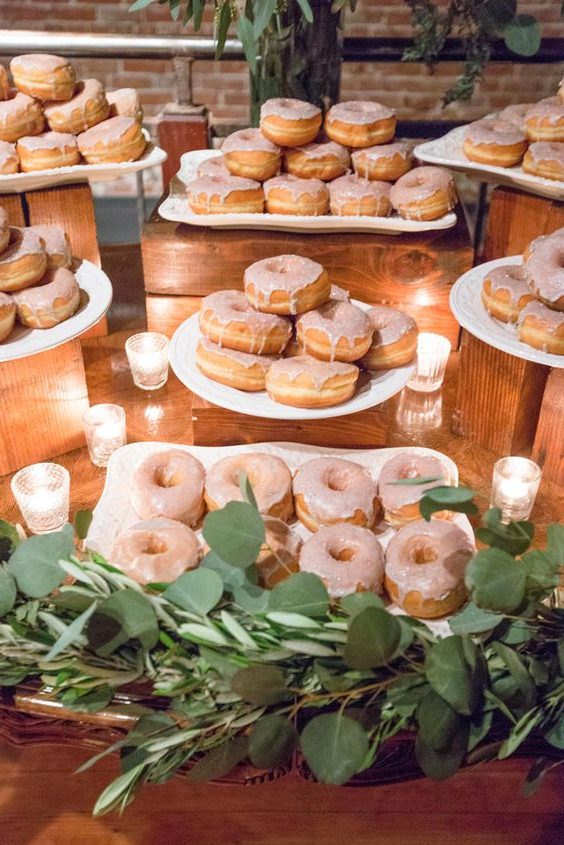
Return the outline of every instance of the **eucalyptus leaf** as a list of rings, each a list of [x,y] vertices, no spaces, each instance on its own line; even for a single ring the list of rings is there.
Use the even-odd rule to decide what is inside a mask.
[[[503,549],[511,555],[519,555],[524,553],[529,547],[534,536],[534,524],[528,521],[512,521],[507,524],[502,521],[502,511],[498,508],[490,508],[483,516],[484,527],[478,528],[475,535],[487,545]]]
[[[97,607],[97,604],[94,600],[84,611],[81,615],[74,619],[66,628],[44,659],[45,663],[53,660],[63,651],[75,642],[82,634],[84,628]]]
[[[321,627],[319,623],[309,617],[302,614],[290,612],[272,611],[267,614],[267,619],[279,625],[289,628],[320,630]]]
[[[253,506],[258,512],[258,506],[254,492],[247,474],[248,473],[242,472],[239,475],[239,487],[244,501]]]
[[[152,649],[158,641],[158,628],[156,614],[150,602],[140,593],[130,588],[126,588],[111,595],[100,602],[88,623],[87,636],[90,647],[100,656],[107,657],[124,644],[132,640],[138,640],[144,649]]]
[[[401,627],[399,621],[385,610],[369,607],[352,618],[349,626],[348,637],[344,655],[345,662],[352,668],[362,670],[386,665],[398,647],[401,635]]]
[[[234,615],[230,614],[227,610],[222,609],[220,614],[221,620],[230,635],[246,650],[258,650],[258,645],[249,634],[237,620]]]
[[[324,616],[327,612],[329,601],[327,589],[319,577],[311,573],[305,572],[300,572],[293,575],[276,585],[270,592],[269,610],[294,612],[313,617]]]
[[[314,19],[312,8],[308,0],[297,0],[298,3],[306,21],[311,24]]]
[[[496,614],[482,609],[476,606],[471,600],[459,611],[450,617],[449,622],[449,626],[454,634],[475,634],[487,632],[492,630],[505,618],[503,614]]]
[[[494,33],[499,31],[513,19],[517,11],[517,0],[485,0],[485,2],[480,10],[480,18],[489,28]]]
[[[441,486],[432,488],[426,492],[420,501],[419,506],[421,516],[428,522],[434,513],[444,510],[448,510],[473,515],[478,514],[478,509],[473,501],[474,493],[471,489],[465,487],[445,486]]]
[[[88,509],[84,509],[76,512],[73,521],[74,529],[79,539],[84,540],[88,533],[93,517],[92,511]]]
[[[20,538],[16,529],[12,524],[4,520],[0,520],[0,562],[4,562],[8,561],[13,551],[20,544]]]
[[[187,780],[192,783],[202,783],[218,779],[226,775],[248,755],[248,740],[246,736],[239,735],[232,738],[209,751],[187,774]]]
[[[144,770],[144,765],[141,764],[122,774],[108,785],[101,794],[96,802],[93,811],[94,817],[108,812],[116,807],[130,788],[137,782],[142,775]],[[142,0],[137,0],[137,2],[142,2]]]
[[[285,683],[284,675],[278,667],[270,665],[258,664],[241,669],[231,677],[231,689],[247,702],[258,705],[271,705],[279,702],[287,698],[289,693]]]
[[[361,767],[369,749],[368,736],[359,723],[340,712],[318,715],[309,721],[302,732],[300,739],[301,750],[314,775],[320,783],[339,785],[346,783]]]
[[[412,716],[421,702],[427,695],[430,690],[430,688],[424,676],[400,676],[388,689],[387,698],[397,712],[402,716]]]
[[[345,612],[352,616],[356,615],[369,607],[382,608],[386,607],[381,597],[369,591],[363,592],[356,592],[344,597],[340,599],[340,605]]]
[[[163,597],[184,610],[204,616],[216,606],[223,594],[223,583],[219,574],[211,569],[205,569],[199,568],[182,574],[163,592]]]
[[[525,567],[526,571],[526,582],[528,590],[538,590],[542,593],[550,592],[558,585],[560,580],[559,573],[559,565],[554,563],[553,559],[545,552],[538,549],[527,551],[521,558],[522,563]]]
[[[244,584],[247,580],[247,575],[245,570],[224,561],[216,554],[210,550],[203,558],[199,565],[198,569],[202,571],[209,570],[218,574],[223,583],[225,590],[232,592],[235,587]]]
[[[87,691],[82,694],[74,694],[77,690],[71,689],[62,695],[62,700],[65,706],[77,712],[92,713],[100,712],[106,708],[112,700],[114,695],[114,688],[105,685],[95,687],[93,690]]]
[[[528,708],[534,704],[536,699],[536,694],[535,685],[520,656],[512,649],[500,642],[493,642],[492,647],[495,652],[502,660],[515,682],[516,687],[520,694],[520,699],[519,703],[521,707]]]
[[[288,764],[298,743],[298,734],[292,722],[287,718],[278,714],[265,715],[257,721],[249,738],[249,757],[253,765],[259,768],[269,769]]]
[[[564,567],[564,524],[551,524],[547,530],[547,536],[546,553],[554,564],[559,567]]]
[[[202,21],[205,8],[205,4],[206,0],[192,0],[193,12],[193,25],[196,32],[200,29]]]
[[[444,480],[442,476],[413,476],[415,477],[402,478],[395,481],[389,482],[391,486],[418,486]]]
[[[215,34],[216,40],[215,59],[219,59],[223,52],[229,29],[232,19],[231,4],[228,2],[224,2],[221,7],[218,20],[217,27]]]
[[[564,712],[562,712],[559,717],[543,734],[546,741],[551,745],[559,749],[564,750]]]
[[[437,694],[444,698],[458,713],[471,716],[481,701],[482,691],[474,672],[467,659],[466,649],[469,645],[475,650],[473,643],[458,635],[454,635],[437,641],[427,652],[425,660],[425,668],[427,679]]]
[[[14,579],[10,572],[7,569],[0,565],[0,618],[1,618],[11,611],[15,603],[17,594],[16,584]]]
[[[270,595],[270,591],[262,588],[246,579],[241,584],[233,588],[233,601],[242,608],[253,615],[264,613],[267,609],[269,605]]]
[[[19,590],[31,598],[42,598],[61,585],[65,577],[65,573],[57,561],[71,555],[74,550],[74,534],[72,526],[66,525],[61,531],[31,537],[20,543],[14,551],[9,562],[9,569],[16,581]]]
[[[464,717],[458,713],[439,695],[431,688],[420,702],[416,712],[416,717],[419,728],[419,735],[426,746],[435,751],[440,751],[449,747],[457,734],[465,723]]]
[[[246,59],[251,73],[256,74],[257,58],[256,44],[253,29],[253,23],[243,15],[240,15],[237,22],[236,29],[237,34],[242,44]]]
[[[468,752],[472,751],[486,738],[491,728],[493,721],[493,711],[491,710],[476,714],[475,718],[471,720],[468,741]]]
[[[214,552],[223,560],[235,566],[245,568],[255,561],[265,537],[264,523],[256,508],[245,502],[230,502],[224,508],[208,513],[204,522],[203,535],[210,548]]]
[[[431,748],[424,742],[420,734],[416,738],[415,751],[418,763],[425,774],[429,777],[436,780],[442,780],[452,776],[461,766],[466,752],[468,737],[468,725],[467,723],[454,735],[448,748],[438,751]]]
[[[149,5],[157,1],[158,0],[135,0],[129,7],[128,12],[132,12],[141,10],[145,8]]]
[[[539,25],[535,18],[527,14],[517,14],[505,27],[503,31],[503,35],[505,43],[509,50],[519,55],[528,57],[536,54],[540,48],[541,42],[541,34]]]
[[[498,756],[499,759],[505,759],[513,754],[520,746],[534,729],[540,720],[540,714],[538,710],[534,708],[525,713],[513,728],[509,735],[502,744]]]
[[[258,40],[269,24],[277,6],[277,0],[261,0],[261,2],[257,4],[253,24],[253,35],[255,40]]]
[[[472,599],[477,606],[485,610],[510,613],[518,608],[522,603],[525,595],[526,577],[526,571],[523,565],[502,549],[496,548],[491,548],[479,552],[470,562],[467,567],[465,579],[467,587],[471,592]]]
[[[524,797],[530,797],[536,793],[546,773],[556,764],[546,757],[539,757],[532,765],[528,772],[522,789],[522,793]]]

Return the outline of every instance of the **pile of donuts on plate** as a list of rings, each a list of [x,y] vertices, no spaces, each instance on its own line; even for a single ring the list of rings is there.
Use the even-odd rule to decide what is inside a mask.
[[[65,58],[49,54],[26,54],[13,58],[10,65],[14,88],[10,84],[7,69],[0,65],[0,174],[4,175],[84,164],[101,164],[134,161],[141,157],[147,146],[141,126],[143,115],[137,92],[129,88],[106,93],[101,82],[95,79],[77,80],[74,68]]]
[[[470,124],[467,128],[463,145],[464,154],[472,161],[500,167],[512,167],[521,164],[524,172],[547,179],[564,181],[564,79],[556,96],[544,99],[537,103],[527,103],[508,106],[496,116],[490,116]]]
[[[416,355],[418,330],[415,321],[401,310],[385,306],[377,306],[365,311],[349,301],[348,292],[332,284],[326,270],[318,262],[296,255],[280,255],[255,262],[244,271],[244,291],[226,290],[213,293],[202,299],[198,322],[202,336],[196,350],[196,364],[205,375],[215,381],[245,391],[266,390],[271,399],[282,404],[305,408],[328,407],[347,401],[355,392],[361,366],[368,370],[385,370],[409,364]]]
[[[313,104],[294,99],[277,98],[266,101],[261,108],[260,128],[239,130],[227,137],[222,145],[222,155],[208,159],[199,166],[196,178],[187,185],[188,203],[194,214],[242,213],[246,212],[309,216],[327,215],[388,217],[394,208],[403,218],[418,220],[435,220],[450,212],[456,203],[456,193],[452,176],[444,169],[424,166],[413,169],[413,154],[409,144],[394,140],[396,119],[394,110],[375,102],[359,101],[343,102],[331,107],[323,119],[321,110]]]
[[[71,270],[73,261],[67,236],[63,230],[56,226],[43,225],[21,228],[9,226],[6,212],[0,207],[0,343],[10,336],[17,320],[26,327],[34,329],[51,328],[74,314],[80,305],[80,289],[75,276]]]
[[[452,520],[452,513],[444,512],[429,522],[419,519],[419,500],[433,486],[453,483],[448,468],[438,456],[411,451],[401,452],[385,462],[376,480],[367,468],[352,460],[320,456],[300,464],[293,478],[287,463],[275,455],[257,451],[222,458],[207,469],[186,450],[173,449],[157,452],[144,459],[134,471],[130,487],[130,505],[141,521],[122,531],[115,540],[108,560],[140,583],[169,582],[199,565],[204,550],[193,528],[197,528],[206,509],[213,511],[242,498],[239,483],[242,473],[249,479],[265,524],[266,539],[256,563],[261,586],[271,588],[297,570],[315,573],[323,580],[333,599],[361,590],[383,594],[384,586],[394,603],[411,615],[427,618],[439,617],[457,610],[466,598],[464,579],[466,565],[475,553],[473,539]],[[385,549],[380,540],[389,525],[397,530]],[[396,484],[409,478],[414,484]]]
[[[552,354],[564,355],[564,227],[549,235],[542,235],[533,240],[525,251],[522,264],[500,266],[489,271],[483,279],[482,290],[482,300],[489,313],[497,319],[509,324],[517,324],[518,339],[531,346]]]

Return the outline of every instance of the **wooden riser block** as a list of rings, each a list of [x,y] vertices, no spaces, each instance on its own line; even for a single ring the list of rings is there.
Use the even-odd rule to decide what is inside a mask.
[[[163,182],[166,187],[180,168],[180,156],[187,151],[204,149],[208,147],[208,134],[209,130],[207,114],[195,114],[170,112],[166,110],[158,118],[157,128],[159,144],[167,153],[168,158],[162,166],[163,174]]]
[[[455,411],[453,417],[453,430],[455,434],[474,440],[480,445],[493,451],[500,456],[528,452],[532,447],[544,389],[549,369],[543,366],[519,359],[499,351],[463,331],[460,354],[460,366]]]
[[[82,424],[82,416],[89,404],[81,347],[77,339],[53,349],[21,360],[1,363],[0,371],[0,476],[32,463],[47,460],[83,445],[85,441]]]
[[[549,375],[543,397],[534,444],[532,458],[543,468],[543,478],[559,485],[564,485],[564,369],[552,369]]]
[[[147,294],[146,299],[146,309],[148,330],[164,333],[170,338],[182,322],[199,310],[202,297],[194,296],[160,296]]]
[[[533,239],[539,235],[551,233],[564,225],[564,203],[524,193],[517,190],[498,186],[492,193],[483,256],[481,260],[486,261],[502,257],[521,254]]]
[[[230,288],[242,289],[244,269],[255,261],[283,253],[299,254],[321,262],[329,272],[332,282],[350,290],[352,296],[373,303],[384,303],[403,308],[417,320],[421,330],[436,331],[448,337],[455,346],[458,341],[459,327],[450,310],[449,303],[450,288],[459,276],[471,267],[472,253],[467,230],[461,214],[458,224],[452,230],[394,237],[368,234],[338,233],[306,234],[296,233],[213,229],[170,223],[155,217],[144,228],[141,240],[146,293],[163,295],[204,296],[214,291]]]
[[[2,194],[0,197],[0,205],[7,213],[10,225],[15,226],[25,226],[26,224],[23,202],[23,196],[20,194]]]
[[[208,446],[217,446],[274,441],[295,442],[314,445],[347,448],[376,448],[386,444],[387,426],[387,412],[377,407],[354,414],[322,420],[305,420],[299,421],[266,419],[241,414],[215,406],[194,395],[192,409],[193,441],[195,445]]]

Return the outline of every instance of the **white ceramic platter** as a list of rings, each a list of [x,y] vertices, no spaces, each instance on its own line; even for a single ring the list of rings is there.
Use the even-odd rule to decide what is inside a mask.
[[[450,213],[434,221],[407,220],[396,214],[389,217],[344,217],[328,215],[316,216],[307,216],[258,213],[196,215],[191,211],[184,193],[172,194],[168,196],[158,209],[160,216],[169,221],[214,228],[270,230],[281,231],[298,231],[303,234],[318,232],[366,232],[392,235],[407,232],[415,233],[424,231],[447,229],[455,225],[457,219],[456,214]],[[204,160],[222,154],[217,150],[200,150],[182,154],[181,159],[181,168],[176,177],[185,185],[195,178],[197,168]]]
[[[482,164],[471,161],[466,157],[463,151],[463,143],[467,127],[462,126],[454,129],[441,138],[429,141],[419,145],[415,148],[414,153],[419,160],[427,164],[444,166],[454,170],[464,172],[470,177],[483,181],[512,187],[516,187],[531,193],[557,200],[564,200],[564,182],[546,179],[527,173],[519,166],[508,168]]]
[[[412,365],[381,372],[360,373],[357,390],[352,398],[346,402],[332,407],[308,409],[284,405],[271,399],[265,391],[247,392],[221,384],[210,379],[198,369],[195,359],[196,348],[201,335],[198,323],[198,314],[194,314],[181,324],[174,334],[169,347],[169,359],[173,370],[181,382],[190,390],[215,405],[244,414],[263,418],[299,420],[332,418],[353,413],[370,408],[383,402],[402,390],[408,381],[413,369]],[[365,310],[369,310],[371,306],[352,299],[352,303]]]
[[[71,317],[50,329],[29,329],[17,323],[9,338],[0,344],[0,363],[23,358],[54,348],[80,335],[94,325],[105,315],[111,304],[113,292],[111,283],[107,275],[97,266],[86,260],[82,260],[74,272],[81,291],[81,301],[78,311]]]
[[[482,302],[481,293],[483,279],[490,270],[502,266],[522,263],[522,256],[518,255],[494,260],[480,265],[468,271],[457,280],[450,293],[450,306],[458,322],[471,334],[494,348],[519,358],[557,368],[564,368],[564,356],[547,353],[521,342],[518,338],[516,326],[499,321],[489,314]]]
[[[321,456],[338,456],[352,460],[366,467],[377,482],[383,463],[405,449],[391,448],[364,450],[352,450],[313,446],[294,443],[274,442],[218,447],[203,447],[153,442],[141,442],[126,445],[114,452],[108,463],[105,485],[100,499],[94,510],[94,514],[87,538],[87,546],[108,558],[118,533],[140,520],[130,505],[128,492],[131,488],[132,475],[139,464],[150,455],[170,448],[182,449],[199,459],[207,471],[215,462],[225,457],[253,452],[261,452],[275,455],[284,460],[293,474],[300,465],[313,458]],[[410,447],[408,451],[438,457],[443,461],[454,484],[458,483],[458,471],[453,461],[444,454],[422,447]],[[396,531],[382,522],[375,531],[384,549]],[[451,632],[446,619],[438,620],[428,620],[427,624],[438,634],[447,637]],[[457,513],[453,520],[474,540],[468,517]],[[291,526],[305,539],[311,535],[309,531],[296,520]],[[402,613],[395,605],[389,605],[392,612]]]
[[[81,164],[59,168],[52,168],[34,172],[0,175],[0,193],[19,193],[72,183],[87,182],[92,183],[110,181],[123,176],[161,164],[167,159],[167,153],[159,147],[149,143],[145,152],[138,160],[131,162],[99,164]]]

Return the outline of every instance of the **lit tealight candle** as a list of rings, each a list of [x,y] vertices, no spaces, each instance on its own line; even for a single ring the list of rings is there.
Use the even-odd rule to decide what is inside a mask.
[[[45,463],[38,463],[24,468],[15,474],[11,482],[11,489],[29,530],[37,534],[47,533],[58,530],[68,521],[69,509],[70,479],[68,471],[63,467],[57,464]]]
[[[541,479],[541,468],[531,460],[521,457],[506,457],[497,461],[494,467],[492,486],[491,506],[501,509],[503,521],[513,521],[526,520],[530,516]]]
[[[155,390],[161,387],[166,383],[168,376],[168,338],[163,334],[155,332],[144,332],[129,337],[125,344],[125,348],[135,385],[145,390]]]
[[[112,404],[99,404],[88,409],[83,416],[83,422],[90,458],[93,464],[100,467],[105,467],[112,453],[126,443],[126,426],[125,411],[121,406]]]
[[[420,332],[418,338],[416,366],[414,371],[408,382],[408,386],[414,391],[423,392],[431,392],[440,388],[443,382],[447,364],[451,349],[451,344],[448,339],[436,333]]]

